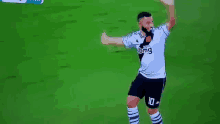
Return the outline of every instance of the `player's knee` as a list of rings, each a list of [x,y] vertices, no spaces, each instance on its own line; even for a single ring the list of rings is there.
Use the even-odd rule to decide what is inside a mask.
[[[132,96],[128,96],[127,99],[127,104],[128,108],[134,108],[138,105],[139,99],[138,97]]]
[[[157,113],[158,111],[158,109],[154,109],[148,108],[148,113],[152,115],[153,114]]]

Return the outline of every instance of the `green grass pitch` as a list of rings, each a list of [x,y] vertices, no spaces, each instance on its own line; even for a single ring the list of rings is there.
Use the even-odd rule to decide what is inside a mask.
[[[136,76],[139,66],[138,56],[135,50],[102,45],[100,40],[102,31],[106,31],[107,35],[117,37],[126,35],[132,31],[138,30],[136,19],[138,13],[142,11],[148,11],[152,13],[154,18],[155,27],[166,21],[166,11],[162,4],[156,1],[148,0],[135,1],[131,0],[87,0],[83,1],[77,0],[45,0],[43,5],[0,3],[0,112],[0,124],[128,124],[127,110],[126,105],[127,93],[131,82]],[[176,0],[176,4],[177,24],[167,40],[165,53],[166,59],[167,83],[161,102],[160,111],[163,117],[164,124],[217,124],[220,120],[216,117],[220,117],[219,97],[220,93],[219,88],[219,58],[220,50],[219,35],[220,31],[219,0]],[[146,112],[144,100],[141,100],[139,105],[140,119],[140,124],[151,124],[150,118]]]

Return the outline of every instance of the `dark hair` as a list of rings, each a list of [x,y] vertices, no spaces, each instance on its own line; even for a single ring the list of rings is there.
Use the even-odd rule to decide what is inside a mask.
[[[139,22],[141,18],[146,17],[151,17],[151,13],[147,12],[142,12],[138,14],[137,21]]]

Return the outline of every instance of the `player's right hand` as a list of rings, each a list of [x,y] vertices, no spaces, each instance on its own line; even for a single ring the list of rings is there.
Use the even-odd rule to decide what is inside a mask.
[[[174,0],[159,0],[166,5],[174,5]]]
[[[101,40],[102,44],[107,45],[108,43],[108,38],[110,38],[106,35],[105,31],[103,34],[102,32]]]

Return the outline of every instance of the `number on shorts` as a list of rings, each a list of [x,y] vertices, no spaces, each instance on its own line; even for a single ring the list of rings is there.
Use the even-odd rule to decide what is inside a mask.
[[[154,100],[154,98],[150,98],[149,96],[149,100],[148,104],[150,105],[154,105],[155,98]]]

